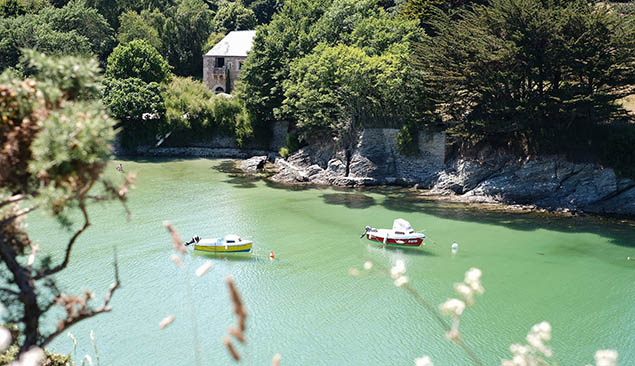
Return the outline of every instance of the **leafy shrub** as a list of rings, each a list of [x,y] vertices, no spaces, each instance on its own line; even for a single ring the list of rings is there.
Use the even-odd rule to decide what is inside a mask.
[[[237,116],[235,129],[236,141],[239,147],[243,147],[250,141],[254,139],[253,116],[248,112],[244,106],[243,106],[239,115]]]
[[[129,147],[152,141],[162,128],[162,122],[166,110],[163,98],[158,84],[154,82],[146,83],[137,78],[119,79],[107,78],[104,82],[104,92],[103,103],[111,110],[111,115],[120,121],[120,127],[123,127],[122,141],[125,147]]]
[[[216,95],[206,88],[203,83],[189,78],[175,77],[170,83],[166,85],[162,93],[165,101],[166,111],[166,117],[160,132],[164,134],[170,133],[170,143],[177,144],[186,144],[191,140],[199,141],[203,138],[209,138],[216,135],[235,136],[239,146],[244,146],[253,134],[250,118],[237,98],[228,98]]]
[[[146,41],[141,39],[136,39],[127,44],[121,44],[116,47],[108,58],[108,62],[106,70],[107,76],[118,79],[137,78],[142,80],[147,83],[154,82],[162,82],[170,78],[170,67],[166,61],[152,45]]]
[[[287,147],[283,147],[279,150],[279,154],[284,158],[288,158],[287,157],[290,153],[288,148]]]

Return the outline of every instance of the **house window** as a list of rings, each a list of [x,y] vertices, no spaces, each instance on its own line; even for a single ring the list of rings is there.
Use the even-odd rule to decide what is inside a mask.
[[[223,67],[225,63],[225,61],[223,57],[217,57],[215,60],[215,67]]]
[[[242,68],[243,62],[239,62],[238,67],[239,70],[243,69]]]
[[[230,69],[231,71],[232,67],[232,62],[228,62],[228,69]]]

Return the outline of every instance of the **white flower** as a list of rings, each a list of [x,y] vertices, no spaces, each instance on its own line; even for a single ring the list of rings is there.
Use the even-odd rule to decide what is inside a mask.
[[[473,292],[472,288],[467,285],[464,283],[454,283],[454,288],[457,293],[458,294],[464,298],[467,305],[473,305],[474,303]]]
[[[430,358],[431,357],[425,356],[424,357],[418,358],[415,359],[415,366],[433,366],[433,364]]]
[[[481,284],[480,280],[482,273],[481,269],[474,268],[470,268],[466,273],[464,282],[472,288],[476,293],[480,294],[484,294],[484,289]]]
[[[370,261],[366,261],[364,264],[364,269],[366,270],[368,270],[372,269],[373,265],[374,264]]]
[[[401,276],[394,281],[395,286],[399,287],[403,286],[403,285],[408,283],[408,277],[406,276]]]
[[[391,269],[391,278],[396,279],[406,272],[406,269],[405,264],[403,260],[399,259]]]
[[[3,327],[0,327],[0,354],[4,352],[11,344],[12,339],[10,331]]]
[[[596,366],[617,366],[618,352],[614,350],[598,350],[595,354]]]
[[[464,310],[466,305],[463,301],[456,299],[449,299],[440,306],[441,310],[445,315],[457,317],[461,315]]]

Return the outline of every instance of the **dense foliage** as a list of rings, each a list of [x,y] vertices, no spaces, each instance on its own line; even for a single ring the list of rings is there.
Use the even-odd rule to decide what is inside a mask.
[[[243,95],[248,111],[253,115],[257,130],[278,118],[285,118],[297,121],[302,136],[306,137],[315,132],[334,136],[347,134],[356,125],[400,126],[405,119],[419,117],[428,111],[420,88],[412,83],[414,71],[407,62],[412,50],[412,44],[423,36],[415,21],[409,21],[397,15],[388,13],[374,1],[322,1],[288,2],[269,24],[259,29],[243,72]]]
[[[144,40],[135,40],[128,43],[117,46],[109,57],[106,70],[106,74],[110,77],[121,79],[132,78],[137,78],[147,82],[161,82],[170,78],[170,66],[154,47]]]
[[[244,138],[251,134],[249,126],[245,126],[241,119],[245,118],[242,105],[236,98],[230,99],[223,96],[216,96],[200,82],[187,78],[181,78],[177,77],[168,84],[163,92],[166,109],[166,117],[160,131],[163,135],[170,134],[169,143],[176,144],[185,144],[195,142],[218,135],[240,137],[237,142],[242,143]]]
[[[14,17],[0,18],[0,71],[10,67],[18,67],[22,48],[33,48],[48,54],[65,55],[97,55],[102,63],[103,63],[114,45],[113,31],[105,20],[95,9],[86,7],[83,1],[77,0],[72,0],[62,8],[47,7],[37,13],[31,13]]]
[[[563,143],[567,148],[585,141],[592,133],[594,125],[608,122],[620,115],[620,108],[615,102],[635,81],[633,65],[635,54],[635,34],[632,20],[618,15],[603,6],[598,6],[582,1],[492,0],[489,6],[474,5],[471,9],[461,11],[456,21],[441,15],[434,23],[439,35],[427,40],[419,52],[420,66],[424,71],[423,83],[430,85],[437,95],[442,112],[452,117],[452,133],[466,142],[474,143],[485,140],[495,143],[521,144],[524,151],[542,151]]]
[[[110,110],[112,116],[119,120],[122,128],[122,142],[127,146],[133,146],[140,143],[154,143],[154,137],[159,131],[159,124],[165,113],[165,107],[158,83],[154,82],[147,83],[138,78],[119,79],[109,78],[104,81],[103,102]]]
[[[213,19],[214,27],[216,32],[226,33],[235,30],[247,30],[252,29],[255,27],[257,20],[253,11],[245,7],[239,2],[230,2],[226,1],[221,3]]]

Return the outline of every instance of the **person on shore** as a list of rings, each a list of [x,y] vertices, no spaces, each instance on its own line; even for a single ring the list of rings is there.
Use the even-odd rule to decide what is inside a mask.
[[[121,163],[116,167],[116,169],[117,171],[122,172],[123,172],[123,167]]]

